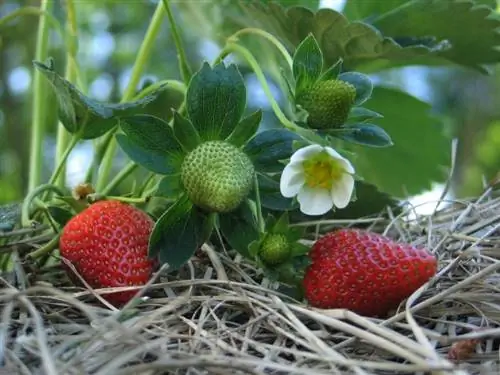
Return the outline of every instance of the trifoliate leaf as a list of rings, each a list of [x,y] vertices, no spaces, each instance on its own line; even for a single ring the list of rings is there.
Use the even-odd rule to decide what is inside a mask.
[[[378,17],[412,0],[387,0],[377,1],[355,0],[350,0],[346,2],[342,12],[348,19],[353,20],[364,20],[366,19],[370,20],[371,18]]]
[[[122,118],[120,122],[120,127],[127,136],[127,141],[122,137],[117,137],[123,150],[132,160],[148,169],[160,174],[174,174],[179,172],[184,153],[180,145],[174,136],[172,128],[164,121],[156,117],[148,115],[136,115]]]
[[[156,223],[151,234],[149,242],[149,256],[154,257],[158,256],[161,264],[169,263],[169,270],[174,270],[179,268],[189,260],[195,252],[207,239],[207,233],[211,232],[212,218],[204,215],[196,210],[186,196],[182,196],[179,200],[169,207]]]
[[[257,132],[262,118],[262,110],[258,110],[246,117],[241,120],[229,136],[226,141],[238,147],[245,145]]]
[[[350,124],[331,133],[334,136],[348,142],[361,145],[373,147],[388,147],[393,145],[390,135],[383,129],[379,126],[367,123],[359,123],[357,124]]]
[[[191,151],[197,147],[201,142],[200,136],[196,129],[190,121],[182,116],[178,112],[174,111],[173,131],[176,139],[180,144],[186,154]]]
[[[412,0],[388,13],[384,14],[373,20],[373,25],[388,37],[421,37],[432,36],[440,40],[447,40],[451,47],[444,51],[436,51],[433,55],[443,58],[458,64],[482,70],[481,64],[494,64],[500,61],[500,31],[500,16],[490,7],[471,0],[449,0],[445,1],[431,0]]]
[[[292,155],[293,151],[292,145],[294,140],[300,140],[299,136],[285,129],[271,129],[260,132],[245,145],[244,152],[250,157],[253,162],[257,172],[279,172],[285,167],[280,161],[288,158]]]
[[[222,235],[233,249],[239,252],[243,256],[248,258],[250,256],[248,247],[253,242],[259,240],[259,233],[257,229],[257,224],[248,200],[246,200],[234,211],[227,213],[219,214],[219,225]]]
[[[384,118],[378,119],[377,123],[390,135],[394,145],[387,148],[370,148],[346,144],[347,148],[356,154],[356,158],[352,160],[358,173],[363,177],[366,182],[373,184],[380,190],[397,197],[405,197],[409,195],[418,194],[431,187],[432,182],[443,182],[447,176],[446,169],[450,162],[451,141],[445,135],[443,123],[430,114],[431,106],[408,94],[391,88],[375,87],[371,99],[366,104],[367,108],[384,114]]]
[[[71,83],[55,72],[53,64],[46,65],[40,62],[34,61],[33,64],[51,84],[55,92],[58,105],[58,117],[69,133],[80,135],[79,136],[84,139],[93,139],[101,136],[113,128],[117,123],[117,119],[125,116],[129,116],[139,112],[156,99],[159,94],[165,89],[166,85],[161,86],[150,94],[134,102],[120,103],[101,103],[85,95],[81,92]]]
[[[445,45],[438,42],[431,47],[418,45],[403,48],[391,38],[385,37],[375,28],[365,23],[359,22],[349,22],[345,16],[331,9],[321,9],[315,12],[303,7],[294,7],[286,8],[274,2],[264,3],[257,1],[248,1],[241,5],[242,15],[237,18],[239,27],[259,27],[273,34],[285,43],[287,47],[293,50],[312,32],[319,44],[327,67],[335,64],[341,57],[344,61],[344,68],[352,70],[367,62],[379,59],[394,61],[404,60],[428,54],[436,49],[441,49]],[[237,21],[232,19],[234,25]]]
[[[189,118],[197,130],[202,141],[213,140],[224,140],[231,134],[239,122],[243,114],[246,104],[246,89],[244,83],[243,78],[235,65],[230,65],[227,67],[222,63],[218,64],[212,68],[209,64],[205,62],[200,70],[193,75],[187,91],[186,100],[187,111],[189,115]]]
[[[183,191],[181,181],[180,174],[176,174],[172,175],[167,175],[162,178],[159,183],[156,192],[155,190],[154,196],[163,197],[169,199],[177,198],[181,195]]]
[[[373,89],[373,85],[369,77],[361,73],[355,72],[346,72],[348,73],[343,73],[338,76],[339,80],[349,83],[355,87],[356,91],[356,95],[354,103],[355,107],[356,106],[360,105],[367,101],[370,97]]]
[[[305,89],[319,78],[323,69],[323,56],[317,41],[313,35],[309,34],[298,46],[293,57],[293,74],[295,79],[303,82],[300,85],[300,90]]]

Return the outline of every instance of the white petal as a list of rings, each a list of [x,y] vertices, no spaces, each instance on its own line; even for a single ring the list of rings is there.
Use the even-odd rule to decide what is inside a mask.
[[[323,151],[325,149],[321,146],[316,144],[308,146],[299,149],[293,154],[290,160],[290,164],[292,164],[299,163],[307,159],[313,155],[317,154]]]
[[[347,172],[352,174],[355,172],[354,168],[348,159],[345,158],[337,152],[337,151],[330,147],[325,147],[325,149],[329,155],[333,158],[337,159],[342,165]]]
[[[354,179],[351,175],[346,173],[343,176],[339,182],[332,187],[331,196],[334,205],[339,208],[345,208],[349,203],[353,192],[354,186]]]
[[[333,208],[333,204],[332,199],[330,193],[327,189],[314,189],[304,185],[302,189],[298,193],[297,199],[300,205],[300,209],[304,214],[313,216],[314,215],[322,215],[326,213]]]
[[[298,194],[299,191],[305,182],[305,177],[302,169],[297,167],[292,164],[288,164],[284,169],[281,176],[280,181],[280,189],[281,193],[284,197],[289,198],[293,197]]]

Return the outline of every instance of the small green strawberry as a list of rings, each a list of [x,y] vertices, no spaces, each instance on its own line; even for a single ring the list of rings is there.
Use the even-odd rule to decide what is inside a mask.
[[[103,200],[92,204],[67,222],[62,231],[59,243],[60,254],[72,264],[84,280],[93,288],[101,288],[145,285],[151,277],[156,261],[148,258],[148,242],[154,223],[146,213],[131,205],[117,201],[109,200]],[[138,291],[132,291],[104,294],[103,298],[116,305],[121,305],[129,301]],[[70,269],[66,267],[69,277],[75,280],[75,275]]]
[[[248,156],[237,147],[224,141],[209,141],[199,145],[186,156],[181,166],[181,180],[188,196],[193,203],[199,207],[208,211],[222,213],[231,211],[238,207],[251,191],[255,172],[253,164]]]
[[[303,281],[305,296],[311,306],[325,309],[344,308],[366,316],[375,316],[384,317],[392,310],[396,309],[402,301],[408,297],[432,277],[437,271],[437,260],[435,256],[424,249],[403,243],[398,243],[376,233],[354,229],[343,229],[326,234],[315,243],[309,254],[312,263],[306,270]]]
[[[262,242],[258,253],[260,260],[268,266],[275,266],[280,264],[284,262],[290,258],[291,252],[291,247],[289,242],[286,236],[282,234],[276,233],[278,234],[271,233],[266,236]]]
[[[302,93],[296,98],[296,103],[308,112],[307,123],[309,127],[316,129],[333,129],[342,126],[346,121],[356,98],[356,88],[350,83],[340,80],[326,80],[316,82],[313,86]]]

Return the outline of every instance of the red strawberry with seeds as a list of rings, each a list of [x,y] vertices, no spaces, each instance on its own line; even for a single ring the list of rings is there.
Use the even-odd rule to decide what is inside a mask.
[[[72,263],[78,272],[87,283],[94,288],[100,288],[144,285],[151,277],[155,261],[148,258],[148,240],[154,224],[152,219],[144,212],[133,206],[117,201],[108,200],[94,203],[71,219],[64,227],[60,239],[59,247],[61,255]],[[101,295],[112,304],[119,305],[126,303],[136,294],[137,290]],[[68,269],[71,278],[74,274]]]
[[[336,308],[345,308],[365,316],[386,316],[390,310],[396,309],[401,302],[437,273],[437,258],[426,250],[407,244],[398,243],[379,234],[356,229],[341,229],[327,234],[316,242],[309,253],[312,263],[306,270],[303,282],[305,296],[311,306],[325,309]]]

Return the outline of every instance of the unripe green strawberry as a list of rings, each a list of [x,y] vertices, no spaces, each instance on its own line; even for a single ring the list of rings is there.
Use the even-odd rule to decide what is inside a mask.
[[[328,129],[337,128],[343,125],[347,119],[351,108],[354,103],[356,95],[356,90],[354,86],[344,81],[338,80],[328,80],[318,82],[296,99],[299,105],[308,112],[307,124],[312,128],[319,129]]]
[[[236,209],[252,189],[255,170],[250,158],[243,152],[232,144],[222,141],[209,141],[201,144],[187,155],[181,167],[181,179],[188,197],[196,205],[211,212],[227,212]]]
[[[289,242],[285,236],[281,234],[269,234],[263,241],[259,250],[259,257],[266,265],[273,266],[280,264],[286,261],[289,257],[291,252],[291,248]]]

